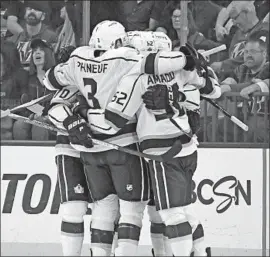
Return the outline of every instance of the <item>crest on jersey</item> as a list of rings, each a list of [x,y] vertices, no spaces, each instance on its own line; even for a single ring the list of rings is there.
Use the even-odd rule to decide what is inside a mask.
[[[20,57],[21,63],[24,64],[28,64],[30,63],[30,59],[32,51],[31,47],[30,46],[30,41],[25,41],[27,42],[20,41],[22,42],[19,42],[17,47]]]
[[[239,56],[243,56],[246,43],[246,41],[242,41],[240,42],[235,44],[233,48],[233,50],[231,54],[231,58],[235,58]]]
[[[75,187],[74,188],[74,192],[77,194],[83,194],[84,192],[84,187],[83,187],[79,184]]]
[[[128,191],[132,191],[133,189],[133,185],[131,184],[127,184],[126,187],[127,192]]]

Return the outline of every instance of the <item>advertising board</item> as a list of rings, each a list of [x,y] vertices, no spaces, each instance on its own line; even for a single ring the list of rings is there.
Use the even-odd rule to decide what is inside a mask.
[[[263,217],[262,212],[263,172],[262,149],[222,149],[200,148],[198,155],[198,167],[194,176],[193,191],[193,204],[190,208],[190,212],[200,219],[205,228],[205,238],[208,245],[212,247],[216,256],[231,254],[239,255],[252,254],[259,255],[262,248],[262,229]],[[1,231],[2,255],[48,255],[61,254],[60,239],[60,233],[61,219],[59,213],[59,194],[56,182],[56,168],[54,160],[54,147],[1,146]],[[140,242],[142,255],[150,255],[151,244],[147,211],[145,213]],[[85,244],[84,255],[89,255],[87,248],[90,241],[89,231],[90,215],[85,217]],[[269,182],[267,187],[269,196]],[[268,168],[268,180],[269,178],[269,166]]]

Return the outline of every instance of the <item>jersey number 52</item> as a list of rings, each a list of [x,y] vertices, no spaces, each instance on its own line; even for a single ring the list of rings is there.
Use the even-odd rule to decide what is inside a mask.
[[[113,97],[111,101],[111,102],[115,102],[120,105],[123,106],[125,101],[127,98],[127,94],[123,92],[119,91],[117,91]]]

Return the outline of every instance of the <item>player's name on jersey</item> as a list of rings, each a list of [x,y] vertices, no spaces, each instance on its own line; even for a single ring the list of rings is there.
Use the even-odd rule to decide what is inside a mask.
[[[107,69],[108,64],[106,63],[95,64],[87,62],[82,62],[78,61],[77,64],[77,65],[80,69],[81,72],[94,73],[104,73]]]
[[[169,72],[171,73],[167,73],[160,75],[149,75],[148,78],[148,85],[152,84],[163,83],[172,81],[175,77],[175,76],[174,72]]]

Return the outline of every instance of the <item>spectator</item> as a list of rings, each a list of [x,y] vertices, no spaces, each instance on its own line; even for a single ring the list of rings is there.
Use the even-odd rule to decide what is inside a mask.
[[[21,104],[20,98],[22,93],[26,90],[28,82],[28,73],[22,67],[20,62],[18,50],[16,49],[16,45],[11,42],[1,41],[1,56],[0,54],[1,60],[1,110],[11,109]],[[13,120],[7,117],[1,119],[1,140],[9,140],[13,139]],[[15,128],[15,133],[19,133]]]
[[[257,133],[257,142],[263,142],[266,135],[269,143],[269,123],[265,125],[264,115],[263,117],[265,105],[270,103],[265,102],[265,97],[263,97],[258,101],[251,98],[251,95],[255,92],[264,92],[269,93],[269,77],[270,79],[269,63],[267,60],[267,46],[266,39],[270,36],[264,32],[266,31],[260,31],[252,34],[248,40],[244,52],[244,63],[235,69],[221,84],[222,95],[225,92],[239,92],[242,97],[249,100],[250,110],[248,114],[248,121],[249,128],[248,137],[248,141],[252,141],[255,129]],[[243,105],[239,104],[235,116],[239,117],[243,120]],[[228,139],[232,141],[233,137],[233,129],[232,124],[228,124]],[[255,105],[259,106],[257,120],[255,120],[252,110]],[[223,124],[219,124],[219,131],[223,132]],[[265,126],[268,125],[267,129],[268,131],[267,136],[265,133]],[[228,108],[232,107],[233,104],[229,104]],[[233,113],[233,108],[229,111]],[[220,135],[221,139],[224,135]]]
[[[1,40],[4,39],[5,34],[6,36],[7,28],[7,23],[5,19],[3,18],[4,14],[5,11],[1,10],[0,25]]]
[[[9,1],[9,4],[6,10],[4,15],[4,19],[6,19],[7,23],[7,29],[8,29],[5,36],[7,38],[11,37],[13,35],[18,35],[23,32],[25,23],[24,16],[27,3],[23,0],[18,0],[20,1]],[[46,9],[47,14],[44,20],[44,24],[48,25],[52,30],[56,29],[56,27],[60,25],[59,20],[61,21],[59,15],[60,15],[60,11],[58,11],[59,2],[63,2],[61,1],[44,1],[49,3]],[[34,1],[28,1],[29,2],[36,2]]]
[[[5,38],[8,38],[14,35],[18,35],[23,32],[23,28],[22,27],[24,23],[25,5],[23,0],[19,0],[21,1],[11,1],[8,6],[4,14],[3,18],[6,20],[7,24],[7,31],[5,35]]]
[[[254,5],[255,7],[256,15],[259,20],[263,20],[266,15],[269,11],[269,0],[250,0],[246,1],[242,0],[242,1],[233,0],[227,7],[228,8],[222,8],[218,15],[215,28],[216,33],[216,37],[218,41],[222,41],[224,40],[224,36],[231,34],[230,33],[231,26],[229,25],[231,22],[230,17],[230,13],[233,8],[240,8],[240,10],[242,6]]]
[[[172,41],[173,47],[174,48],[181,45],[180,44],[181,28],[182,27],[181,20],[181,8],[179,3],[177,3],[173,5],[170,5],[170,10],[165,11],[169,13],[169,20],[163,20],[164,27],[159,27],[158,26],[157,31],[162,31],[168,35]],[[188,37],[187,39],[188,43],[192,45],[195,49],[208,50],[218,46],[221,45],[221,44],[205,38],[203,34],[198,32],[194,20],[190,11],[189,10],[187,15],[188,23]]]
[[[63,21],[60,16],[61,8],[62,8],[64,4],[67,0],[61,0],[59,1],[55,0],[51,0],[53,1],[48,1],[48,5],[50,10],[50,12],[45,18],[45,24],[47,24],[51,30],[56,31],[57,28],[62,25]],[[47,19],[48,17],[48,21],[47,23]]]
[[[266,16],[268,12],[269,14],[270,9],[270,5],[269,0],[255,0],[254,2],[255,10],[256,8],[257,17],[258,17],[260,21],[264,19]]]
[[[30,41],[36,38],[40,38],[47,41],[50,44],[55,44],[57,41],[57,37],[56,33],[49,29],[43,22],[48,11],[48,3],[45,1],[29,1],[25,3],[26,9],[24,18],[25,24],[23,27],[24,31],[19,34],[14,35],[9,39],[16,44],[20,54],[20,59],[23,66],[27,69],[29,69],[29,63],[31,54]]]
[[[258,18],[253,3],[248,3],[246,4],[242,4],[234,5],[230,10],[229,16],[233,21],[238,28],[231,41],[229,49],[229,58],[220,62],[214,62],[211,66],[221,77],[221,79],[228,76],[235,68],[243,63],[243,54],[246,41],[249,35],[256,31],[265,30],[269,31],[269,26],[265,23],[261,23]]]
[[[119,8],[122,18],[120,21],[126,29],[128,31],[138,30],[142,31],[146,30],[153,31],[158,27],[158,23],[160,19],[161,14],[164,9],[166,5],[166,1],[149,1],[143,0],[139,1],[129,1],[125,0],[123,1],[119,1]]]
[[[25,101],[29,101],[40,97],[46,95],[50,93],[43,84],[43,80],[46,71],[56,64],[54,56],[53,48],[45,41],[40,39],[34,39],[31,43],[30,47],[32,48],[32,52],[30,61],[29,80],[29,84],[28,89],[25,93],[24,97]],[[17,121],[16,124],[17,126],[19,124],[23,131],[20,135],[15,135],[15,139],[20,140],[46,140],[50,139],[50,134],[48,130],[41,128]],[[32,116],[37,120],[43,121],[44,118],[37,115]]]
[[[75,35],[75,42],[76,46],[79,46],[83,44],[81,44],[82,38],[82,15],[83,17],[82,10],[82,0],[65,0],[64,3],[66,10],[68,16],[71,22],[72,27]],[[63,6],[63,3],[62,3],[60,11],[60,16],[61,14],[61,10]],[[59,16],[62,21],[63,19]]]
[[[30,61],[29,78],[29,83],[28,92],[29,100],[32,100],[40,97],[49,93],[45,86],[44,88],[43,82],[43,79],[45,75],[45,72],[53,66],[57,64],[56,63],[52,46],[48,44],[45,40],[38,39],[34,39],[31,43],[30,47],[32,48],[32,52]]]
[[[69,16],[66,9],[66,5],[64,4],[60,12],[60,17],[64,20],[64,24],[60,27],[57,29],[58,39],[57,43],[55,47],[55,53],[57,54],[60,50],[62,48],[69,46],[76,46],[75,38],[75,34],[73,30],[72,24],[69,18]]]
[[[206,38],[213,40],[215,40],[215,35],[214,30],[217,17],[222,8],[222,7],[215,3],[219,1],[200,0],[200,1],[196,0],[191,0],[189,4],[188,3],[188,7],[191,12],[194,19],[199,32],[203,34]]]

